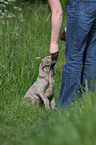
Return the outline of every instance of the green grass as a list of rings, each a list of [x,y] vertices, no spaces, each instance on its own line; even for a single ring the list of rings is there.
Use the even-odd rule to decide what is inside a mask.
[[[53,110],[46,111],[44,107],[41,108],[34,106],[30,103],[25,103],[22,99],[29,87],[33,84],[36,79],[38,75],[38,71],[39,65],[42,60],[45,56],[50,55],[49,50],[50,43],[51,25],[51,13],[48,5],[36,4],[28,5],[30,4],[21,5],[22,10],[14,9],[14,5],[12,3],[11,7],[5,6],[8,8],[1,8],[4,14],[6,9],[8,10],[4,16],[0,11],[0,50],[1,58],[0,62],[1,70],[0,78],[1,76],[0,103],[0,145],[27,145],[46,145],[76,145],[74,144],[83,145],[95,145],[96,143],[96,90],[93,92],[88,92],[84,94],[82,98],[79,98],[75,104],[72,104],[64,110],[63,109],[55,111]],[[64,42],[59,41],[59,45],[60,51],[58,61],[55,68],[55,93],[56,105],[59,101],[59,97],[61,81],[62,73],[62,66],[65,62],[64,49]],[[65,12],[63,21],[62,30],[66,25],[66,14]],[[9,13],[11,16],[8,17]],[[12,17],[12,13],[14,16]]]

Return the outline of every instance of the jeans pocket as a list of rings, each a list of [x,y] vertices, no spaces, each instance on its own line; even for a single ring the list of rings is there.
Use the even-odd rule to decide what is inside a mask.
[[[88,15],[96,14],[96,0],[82,0],[82,5],[83,13],[87,14]]]

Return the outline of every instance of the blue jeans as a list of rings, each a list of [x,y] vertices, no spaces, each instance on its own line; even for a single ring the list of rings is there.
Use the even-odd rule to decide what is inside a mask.
[[[67,9],[67,32],[66,41],[65,52],[66,62],[63,66],[62,80],[61,84],[60,97],[60,101],[57,106],[65,108],[66,106],[70,104],[70,102],[74,102],[75,98],[77,98],[78,95],[80,90],[80,86],[85,86],[85,80],[88,80],[88,88],[91,89],[92,87],[93,82],[96,81],[96,0],[70,0],[70,2]]]

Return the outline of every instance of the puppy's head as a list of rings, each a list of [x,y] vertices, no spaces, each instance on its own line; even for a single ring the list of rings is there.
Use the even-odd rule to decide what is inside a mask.
[[[42,69],[43,68],[46,68],[47,66],[47,68],[51,66],[51,62],[52,62],[51,56],[46,56],[43,60],[41,64]]]
[[[39,69],[39,76],[44,76],[49,73],[51,66],[52,61],[51,56],[46,56],[41,63]]]

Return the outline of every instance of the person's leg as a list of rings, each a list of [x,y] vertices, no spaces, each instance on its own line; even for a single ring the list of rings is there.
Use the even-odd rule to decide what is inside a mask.
[[[85,88],[85,84],[86,86],[85,82],[89,83],[86,85],[88,85],[88,89],[91,90],[94,84],[95,82],[96,84],[96,17],[95,19],[92,26],[90,31],[88,37],[86,48],[84,54],[84,61],[82,73],[82,84],[83,88]]]
[[[90,15],[85,14],[83,10],[84,10],[83,4],[81,0],[71,0],[68,6],[67,28],[66,44],[65,51],[66,62],[63,66],[62,80],[61,84],[60,97],[60,101],[57,106],[65,108],[66,106],[70,104],[70,101],[73,101],[73,103],[75,99],[78,94],[79,89],[80,91],[81,76],[82,64],[83,60],[83,56],[84,50],[86,46],[86,43],[90,29],[95,18]]]

